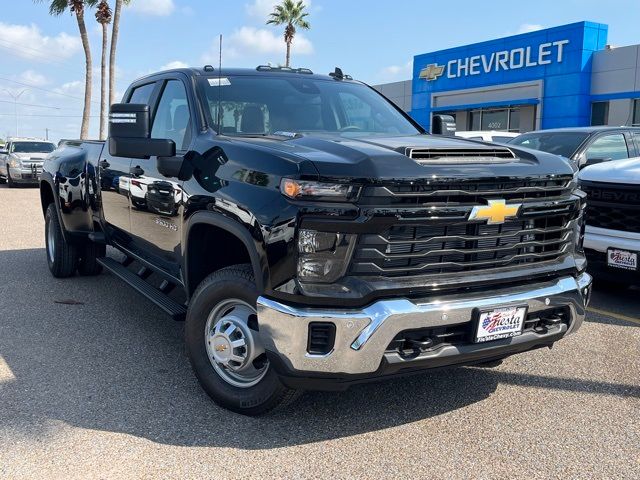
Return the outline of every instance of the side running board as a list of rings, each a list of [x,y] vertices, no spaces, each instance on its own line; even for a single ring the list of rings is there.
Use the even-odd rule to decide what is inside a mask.
[[[159,307],[175,320],[180,321],[184,320],[186,316],[186,307],[175,301],[160,290],[154,287],[145,281],[148,275],[137,275],[122,264],[113,259],[108,257],[104,257],[97,260],[103,267],[128,284],[145,297]]]

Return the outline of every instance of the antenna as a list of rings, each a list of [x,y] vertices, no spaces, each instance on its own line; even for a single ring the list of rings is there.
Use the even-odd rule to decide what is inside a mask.
[[[222,121],[223,117],[221,100],[222,88],[222,50],[223,36],[224,35],[220,34],[219,39],[219,58],[218,81],[218,119],[217,126],[218,134],[222,134]]]

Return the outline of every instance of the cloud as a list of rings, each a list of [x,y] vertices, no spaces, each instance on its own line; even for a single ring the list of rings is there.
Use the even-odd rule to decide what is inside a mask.
[[[160,66],[160,70],[169,70],[173,69],[186,68],[189,66],[187,63],[177,60],[169,62],[161,67]]]
[[[39,73],[32,70],[25,70],[19,77],[20,81],[31,85],[37,87],[41,87],[46,85],[50,82],[45,76]]]
[[[379,81],[388,82],[396,80],[406,80],[411,78],[412,74],[413,64],[413,60],[409,59],[405,64],[388,66],[379,71],[377,76],[379,79]]]
[[[528,33],[541,30],[545,28],[543,25],[535,24],[526,24],[527,23],[520,25],[520,26],[515,33],[516,34],[521,34]]]
[[[50,61],[54,59],[64,59],[69,58],[76,54],[81,49],[81,45],[79,37],[70,35],[64,32],[52,37],[43,35],[38,26],[34,24],[26,25],[11,24],[0,22],[0,48],[22,58],[33,60],[46,61]]]
[[[159,16],[167,16],[172,14],[176,7],[173,0],[136,0],[131,3],[130,9],[141,14]]]
[[[283,61],[285,56],[286,48],[283,37],[273,30],[244,26],[235,31],[223,41],[223,59],[255,59],[261,62],[276,61]],[[308,55],[314,52],[312,43],[304,36],[299,33],[295,37],[292,46],[292,55]],[[206,62],[218,61],[218,41],[216,38],[209,51],[204,54],[202,60]]]
[[[245,4],[245,10],[248,15],[255,18],[266,22],[269,14],[273,12],[275,5],[280,4],[282,0],[254,0],[253,3]],[[310,11],[312,3],[311,0],[307,0],[304,2],[306,7],[306,11]]]

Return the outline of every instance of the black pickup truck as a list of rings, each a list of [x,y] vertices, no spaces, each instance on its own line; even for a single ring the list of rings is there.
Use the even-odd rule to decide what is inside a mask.
[[[123,103],[112,105],[108,142],[67,141],[46,160],[41,181],[42,210],[46,219],[46,249],[49,268],[55,277],[99,274],[104,267],[185,325],[187,352],[200,383],[217,404],[253,416],[287,403],[304,389],[343,389],[351,384],[450,365],[496,364],[509,355],[548,346],[581,327],[592,285],[582,248],[584,195],[577,187],[576,169],[558,155],[428,134],[407,115],[374,90],[337,70],[329,75],[317,75],[308,70],[265,67],[217,71],[209,67],[161,72],[135,81],[126,92]],[[107,244],[118,250],[107,256]]]

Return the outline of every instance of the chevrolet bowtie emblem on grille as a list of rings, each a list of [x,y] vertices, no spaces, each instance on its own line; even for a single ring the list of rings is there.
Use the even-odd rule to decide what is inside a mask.
[[[469,220],[487,220],[487,224],[501,224],[505,222],[507,218],[512,218],[517,216],[522,204],[514,204],[506,205],[505,200],[488,200],[488,205],[484,206],[475,206],[472,211],[469,217]]]
[[[443,75],[445,67],[437,64],[430,64],[421,70],[419,77],[428,81],[433,81],[437,79]]]

